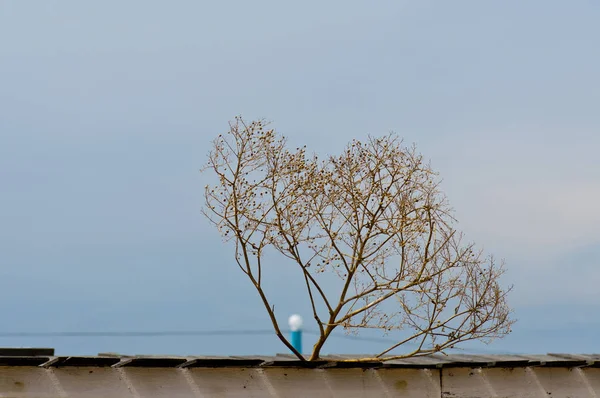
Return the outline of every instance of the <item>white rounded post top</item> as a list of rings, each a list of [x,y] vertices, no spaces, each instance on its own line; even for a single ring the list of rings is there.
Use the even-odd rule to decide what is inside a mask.
[[[302,316],[295,314],[290,316],[288,321],[289,323],[290,329],[293,331],[297,331],[301,329],[303,324]]]

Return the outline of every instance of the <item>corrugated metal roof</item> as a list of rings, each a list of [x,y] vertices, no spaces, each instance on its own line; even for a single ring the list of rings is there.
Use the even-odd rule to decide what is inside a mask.
[[[600,354],[550,354],[541,355],[477,355],[455,354],[449,355],[439,354],[401,359],[374,361],[368,362],[350,361],[365,355],[333,355],[325,356],[316,362],[303,362],[291,355],[283,354],[272,356],[231,356],[227,357],[211,356],[130,356],[114,354],[109,355],[89,356],[0,356],[0,366],[78,367],[112,367],[183,368],[262,367],[338,368],[412,368],[493,367],[513,368],[531,366],[558,367],[600,367]]]

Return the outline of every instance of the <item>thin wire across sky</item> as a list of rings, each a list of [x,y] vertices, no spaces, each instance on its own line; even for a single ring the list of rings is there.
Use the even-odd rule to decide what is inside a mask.
[[[136,337],[166,337],[221,336],[265,336],[274,334],[273,330],[264,329],[244,330],[237,329],[235,330],[207,330],[185,331],[181,330],[161,331],[75,331],[49,332],[0,332],[0,338],[44,338],[53,337],[57,338],[94,337],[113,337],[117,338]],[[396,340],[383,337],[370,337],[342,334],[332,334],[331,338],[378,343],[392,344],[397,342]],[[468,349],[456,348],[452,350],[467,353],[509,354],[515,354],[511,352],[492,350],[481,347],[475,349]],[[319,335],[319,332],[315,330],[303,330],[302,332],[307,335]],[[289,333],[288,329],[281,332]]]

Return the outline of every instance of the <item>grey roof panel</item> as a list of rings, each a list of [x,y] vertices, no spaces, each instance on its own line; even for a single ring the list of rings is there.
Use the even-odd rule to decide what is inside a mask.
[[[264,361],[260,366],[267,367],[316,367],[322,364],[321,361],[301,361],[297,359],[293,360],[284,359],[275,357],[271,360]]]
[[[342,368],[357,368],[366,369],[379,368],[383,366],[383,362],[369,361],[346,362],[342,361],[336,362],[331,362],[329,367]]]
[[[246,359],[238,358],[220,358],[201,357],[197,358],[192,358],[185,362],[179,365],[178,367],[183,368],[196,368],[200,367],[205,368],[238,367],[255,367],[260,365],[264,363],[264,361],[260,359],[256,359],[250,358]]]
[[[273,356],[259,355],[251,355],[235,356],[231,356],[230,358],[247,360],[248,359],[253,359],[262,360],[263,362],[278,361],[298,361],[298,358],[294,356],[290,356],[278,354],[278,355]]]
[[[8,348],[0,347],[0,356],[11,356],[13,357],[28,356],[32,357],[37,356],[54,356],[54,348]]]
[[[435,355],[423,356],[418,356],[399,359],[384,360],[385,367],[399,367],[422,368],[430,368],[441,367],[446,365],[452,362],[449,356],[434,354]]]
[[[109,367],[118,363],[122,360],[117,357],[55,357],[41,366],[48,367],[69,367],[67,366],[76,367]]]
[[[47,362],[51,358],[40,356],[0,356],[0,366],[39,366]]]
[[[353,368],[401,367],[414,368],[477,367],[513,367],[536,366],[559,367],[600,367],[600,354],[556,354],[534,355],[476,355],[456,354],[446,355],[438,353],[432,355],[395,359],[388,357],[382,357],[380,361],[351,361],[351,359],[369,357],[365,355],[326,355],[318,361],[308,362],[298,360],[294,355],[286,354],[279,354],[275,356],[232,356],[228,357],[214,356],[188,356],[184,357],[168,356],[141,356],[107,355],[93,357],[53,356],[0,356],[0,366],[32,366],[55,367],[67,366],[80,367],[86,366],[95,367],[111,366],[116,367],[176,367],[189,368],[212,367],[253,367],[257,366],[270,367]]]
[[[154,367],[158,367],[162,368],[167,367],[177,367],[187,362],[187,358],[169,357],[134,357],[130,358],[124,359],[114,365],[114,367],[146,367],[150,368]]]

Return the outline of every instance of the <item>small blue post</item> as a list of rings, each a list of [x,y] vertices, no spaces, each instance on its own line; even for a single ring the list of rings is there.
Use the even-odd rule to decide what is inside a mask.
[[[291,336],[290,340],[291,344],[298,353],[302,354],[302,319],[299,315],[295,314],[289,317],[289,324],[291,331]]]
[[[300,330],[295,330],[297,331],[292,330],[291,333],[291,343],[298,353],[302,353],[302,331]]]

